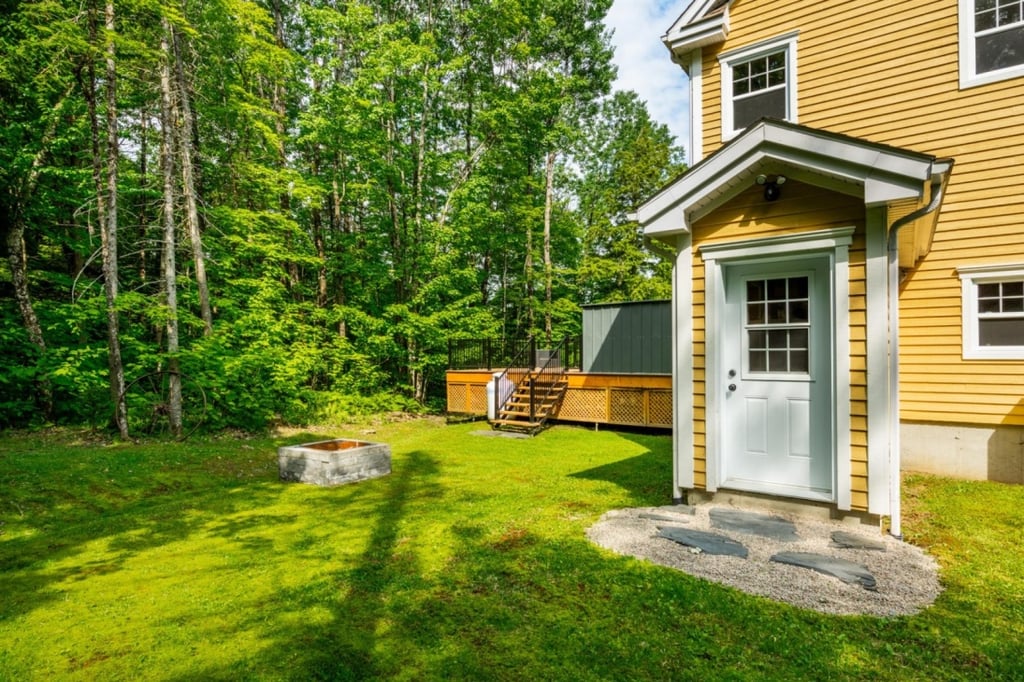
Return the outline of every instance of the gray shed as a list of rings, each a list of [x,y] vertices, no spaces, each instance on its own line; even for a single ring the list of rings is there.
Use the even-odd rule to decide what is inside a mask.
[[[671,300],[645,301],[589,305],[583,306],[583,337],[582,341],[583,371],[591,373],[645,374],[672,374],[671,357],[672,332],[671,325]]]

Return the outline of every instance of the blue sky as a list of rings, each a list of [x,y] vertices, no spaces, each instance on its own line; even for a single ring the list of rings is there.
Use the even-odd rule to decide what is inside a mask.
[[[689,108],[686,76],[680,67],[671,61],[668,51],[659,39],[688,5],[687,0],[615,0],[606,18],[607,27],[614,30],[612,41],[615,48],[615,62],[618,68],[618,77],[614,85],[615,89],[636,91],[647,104],[651,115],[660,122],[666,124],[677,138],[677,142],[687,148],[689,141]]]

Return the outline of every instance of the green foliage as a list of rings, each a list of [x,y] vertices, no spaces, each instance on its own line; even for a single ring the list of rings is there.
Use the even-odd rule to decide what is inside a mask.
[[[4,370],[0,372],[0,429],[18,425],[34,424],[37,420],[38,408],[34,399],[34,391],[35,383],[40,374],[38,351],[30,344],[13,305],[0,304],[0,357],[4,358]]]
[[[618,508],[665,504],[671,473],[671,438],[559,426],[526,442],[473,436],[479,425],[444,426],[437,420],[373,420],[268,438],[234,434],[179,443],[112,444],[93,433],[63,429],[6,434],[0,442],[0,678],[14,680],[95,679],[174,679],[656,680],[674,679],[1017,680],[1024,674],[1019,654],[1024,568],[1019,558],[1024,487],[913,476],[906,481],[905,532],[939,561],[944,590],[934,605],[917,615],[897,618],[841,617],[806,611],[597,548],[584,535],[603,513]],[[370,439],[391,444],[393,472],[389,476],[331,489],[279,482],[275,448],[330,437]]]
[[[605,16],[611,0],[391,2],[356,0],[267,3],[248,0],[158,3],[116,0],[114,33],[103,28],[104,5],[33,1],[4,4],[0,31],[0,215],[23,226],[29,293],[42,325],[46,353],[27,341],[7,274],[0,276],[4,330],[0,335],[0,427],[41,421],[40,385],[51,386],[57,422],[105,424],[113,410],[107,382],[106,323],[95,167],[105,167],[105,145],[92,137],[106,132],[106,38],[114,39],[117,77],[119,297],[117,307],[126,380],[168,371],[176,361],[211,397],[206,426],[254,429],[277,423],[304,423],[318,415],[435,405],[442,399],[448,339],[538,334],[550,313],[556,336],[579,332],[579,303],[611,295],[648,294],[641,281],[661,282],[660,265],[633,257],[635,231],[619,230],[622,212],[676,165],[669,141],[635,98],[594,118],[614,76]],[[164,168],[170,168],[171,212],[176,231],[177,356],[167,353],[170,316],[162,270]],[[173,86],[189,97],[192,139],[163,148],[160,74],[165,63]],[[214,331],[207,337],[184,196],[184,150],[189,150]],[[545,302],[541,248],[545,209],[545,160],[552,151],[560,161],[551,226],[552,304]],[[184,98],[177,98],[169,132],[184,131]],[[599,148],[584,144],[603,125],[614,144]],[[612,196],[617,183],[632,193]]]
[[[582,261],[579,274],[581,293],[584,302],[609,302],[671,298],[671,260],[663,257],[657,248],[645,246],[639,225],[629,216],[638,206],[684,169],[682,149],[676,145],[666,126],[652,121],[643,102],[632,92],[619,92],[603,103],[600,115],[592,121],[592,126],[581,142],[580,161],[581,174],[576,181],[584,232]]]

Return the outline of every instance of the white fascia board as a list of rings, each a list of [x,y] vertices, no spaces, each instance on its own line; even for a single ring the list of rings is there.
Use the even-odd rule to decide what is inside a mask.
[[[662,41],[675,56],[682,56],[696,49],[706,46],[724,42],[729,31],[728,11],[722,14],[716,15],[696,23],[687,25],[677,30],[668,32],[662,37]]]
[[[714,0],[693,0],[683,11],[672,25],[666,32],[666,35],[682,30],[686,26],[705,13],[709,7],[713,4]]]
[[[851,141],[818,134],[808,130],[777,126],[765,122],[765,141],[786,148],[800,150],[820,156],[832,165],[843,165],[863,168],[871,172],[862,172],[862,176],[866,178],[874,174],[898,176],[923,182],[930,178],[933,159],[923,155],[905,152],[892,148],[882,148],[872,143]]]
[[[851,195],[851,187],[860,187],[866,206],[881,206],[898,199],[919,199],[923,197],[925,183],[933,172],[934,159],[927,156],[839,138],[764,120],[693,168],[638,209],[637,216],[649,236],[690,231],[688,223],[721,201],[728,188],[741,182],[764,162],[770,161],[786,172],[787,167],[796,170],[813,183],[841,188]],[[669,210],[678,216],[668,223],[660,218]],[[822,183],[813,180],[820,176],[825,179]]]
[[[675,235],[689,233],[689,226],[686,224],[685,217],[681,209],[674,210],[670,207],[652,219],[651,222],[641,222],[644,228],[644,236],[649,238],[662,239]]]

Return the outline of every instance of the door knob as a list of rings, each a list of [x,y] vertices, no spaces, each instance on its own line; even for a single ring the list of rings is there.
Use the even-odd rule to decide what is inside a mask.
[[[736,384],[729,384],[728,386],[728,390],[731,392],[735,392],[737,387]]]

